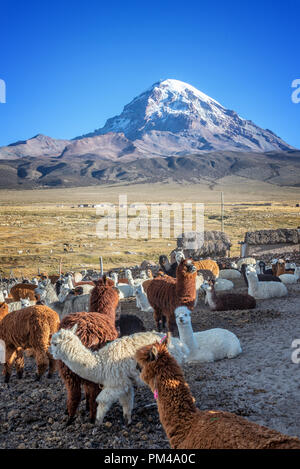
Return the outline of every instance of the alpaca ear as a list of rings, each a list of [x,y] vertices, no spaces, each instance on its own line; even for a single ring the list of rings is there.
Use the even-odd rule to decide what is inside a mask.
[[[158,355],[158,351],[155,345],[153,345],[152,349],[150,351],[149,357],[149,361],[154,361],[156,360]]]
[[[166,336],[165,334],[165,337],[162,339],[161,344],[166,346],[167,348],[171,340],[171,334],[169,331]]]
[[[105,273],[102,278],[103,280],[103,284],[106,285],[106,282],[107,278]]]
[[[71,328],[71,332],[74,334],[76,334],[76,332],[78,328],[78,324],[76,322],[75,325]]]

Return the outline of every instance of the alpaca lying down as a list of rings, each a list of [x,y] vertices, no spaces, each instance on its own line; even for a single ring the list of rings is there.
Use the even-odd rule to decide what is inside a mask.
[[[133,384],[140,386],[143,384],[139,377],[139,372],[136,367],[135,354],[137,350],[141,347],[162,339],[163,335],[156,332],[142,332],[116,339],[97,351],[93,352],[85,347],[76,334],[77,324],[71,329],[60,329],[57,333],[53,334],[51,341],[51,352],[54,358],[61,360],[75,373],[82,378],[103,386],[103,390],[98,395],[96,399],[98,405],[96,419],[98,424],[102,424],[104,417],[114,402],[119,401],[123,409],[123,415],[126,422],[131,423],[131,414],[134,402],[134,391]],[[171,352],[180,364],[184,361],[183,351],[184,347],[175,340],[170,348]]]
[[[185,359],[186,362],[210,362],[226,358],[233,358],[240,354],[242,351],[239,341],[235,334],[225,329],[217,328],[194,333],[191,324],[191,312],[186,306],[182,306],[175,309],[175,317],[179,332],[180,340],[189,350],[189,352]]]

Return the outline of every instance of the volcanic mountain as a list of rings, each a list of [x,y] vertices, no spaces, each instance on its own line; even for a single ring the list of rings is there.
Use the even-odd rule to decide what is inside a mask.
[[[157,83],[126,105],[121,114],[109,119],[103,127],[91,133],[78,138],[92,137],[109,133],[122,133],[138,147],[153,154],[157,153],[163,155],[183,154],[188,152],[211,151],[218,150],[263,152],[268,151],[286,151],[293,148],[269,130],[264,130],[257,126],[251,121],[243,119],[234,111],[225,108],[216,101],[187,83],[172,79],[168,79]]]

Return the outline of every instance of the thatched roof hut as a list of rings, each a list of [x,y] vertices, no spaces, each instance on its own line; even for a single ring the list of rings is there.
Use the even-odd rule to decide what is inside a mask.
[[[300,243],[300,229],[292,229],[282,228],[275,230],[260,230],[246,233],[243,245],[243,255],[249,255],[270,253],[283,254],[287,251],[299,251]]]
[[[181,234],[177,239],[177,249],[183,249],[185,257],[191,257],[196,260],[200,258],[214,257],[227,256],[231,246],[232,245],[228,236],[224,232],[216,231],[205,231],[202,233],[192,231]]]

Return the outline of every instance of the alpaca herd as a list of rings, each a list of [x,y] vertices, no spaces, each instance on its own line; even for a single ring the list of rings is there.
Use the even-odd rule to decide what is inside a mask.
[[[200,310],[207,304],[210,311],[249,310],[256,308],[257,300],[273,298],[289,295],[286,285],[297,283],[300,277],[300,267],[280,259],[273,260],[269,269],[263,261],[257,261],[253,258],[245,258],[226,266],[211,259],[187,260],[181,250],[172,252],[171,263],[165,255],[160,256],[158,269],[144,269],[134,278],[130,269],[123,270],[125,277],[121,279],[116,271],[97,279],[87,279],[82,275],[68,274],[51,278],[44,274],[39,280],[15,282],[7,293],[2,292],[0,307],[0,363],[4,364],[3,371],[5,384],[9,382],[14,364],[18,379],[22,378],[24,367],[24,351],[30,352],[35,358],[37,369],[35,380],[40,380],[48,367],[48,379],[57,367],[67,395],[66,409],[68,426],[74,422],[84,388],[86,407],[91,423],[102,424],[106,414],[114,403],[119,402],[123,411],[124,422],[130,425],[134,406],[134,386],[149,386],[156,399],[160,419],[172,449],[219,448],[300,448],[300,440],[263,427],[228,412],[212,410],[200,411],[196,406],[180,366],[187,364],[195,366],[200,363],[237,358],[243,351],[238,337],[229,330],[217,328],[194,332],[191,318],[202,313],[195,312],[196,305]],[[156,330],[147,330],[141,318],[133,314],[120,314],[120,300],[135,296],[137,308],[153,318]],[[244,282],[249,292],[231,292],[236,282]],[[19,304],[18,309],[10,311],[10,304]],[[167,330],[167,337],[161,330]]]

